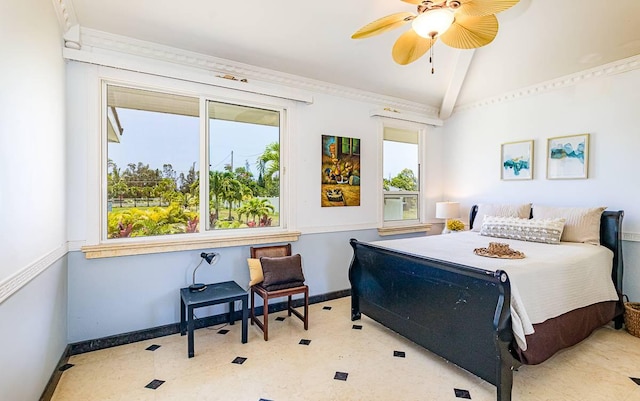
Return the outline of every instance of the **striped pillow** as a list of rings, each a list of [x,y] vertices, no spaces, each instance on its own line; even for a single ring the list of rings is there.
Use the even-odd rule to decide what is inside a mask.
[[[480,235],[503,238],[551,244],[559,244],[561,239],[565,223],[565,219],[561,218],[545,219],[527,219],[511,217],[507,217],[485,216],[480,232]]]
[[[564,218],[566,222],[561,240],[567,242],[589,243],[596,245],[600,245],[600,228],[601,216],[606,207],[583,208],[571,207],[555,207],[539,206],[535,205],[533,209],[534,217],[546,219],[551,218]]]

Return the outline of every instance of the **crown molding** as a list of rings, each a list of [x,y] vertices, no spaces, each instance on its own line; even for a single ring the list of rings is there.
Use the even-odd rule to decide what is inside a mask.
[[[589,80],[618,74],[634,70],[640,68],[640,55],[636,55],[628,58],[623,59],[562,77],[544,82],[524,88],[459,106],[454,108],[454,112],[463,111],[502,103],[548,92],[563,88],[570,87]]]
[[[333,84],[321,81],[259,67],[150,42],[82,27],[80,27],[80,41],[82,45],[78,52],[116,55],[129,55],[160,62],[164,62],[191,68],[195,68],[210,74],[225,75],[231,75],[240,79],[255,80],[274,87],[288,87],[298,90],[304,90],[373,103],[381,106],[424,115],[428,117],[438,118],[439,108],[406,100]]]
[[[59,23],[63,33],[65,33],[73,26],[78,24],[76,15],[71,0],[52,0],[52,3],[57,15]]]

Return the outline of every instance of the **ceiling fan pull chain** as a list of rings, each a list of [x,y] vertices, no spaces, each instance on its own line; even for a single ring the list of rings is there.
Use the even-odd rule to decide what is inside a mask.
[[[430,40],[431,42],[430,52],[430,56],[429,61],[431,65],[431,73],[433,76],[435,69],[434,71],[433,58],[433,51],[434,53],[433,46],[433,35]]]

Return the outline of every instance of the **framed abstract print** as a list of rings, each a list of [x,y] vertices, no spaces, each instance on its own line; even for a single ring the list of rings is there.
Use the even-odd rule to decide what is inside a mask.
[[[576,135],[548,138],[547,143],[547,179],[584,179],[588,178],[589,147],[589,134]]]
[[[533,150],[534,144],[533,140],[505,143],[501,145],[501,180],[531,180],[533,177]]]

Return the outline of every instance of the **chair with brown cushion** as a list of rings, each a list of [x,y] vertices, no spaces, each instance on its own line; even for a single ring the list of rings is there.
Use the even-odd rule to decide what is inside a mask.
[[[308,286],[304,284],[304,277],[302,272],[300,255],[291,255],[291,244],[273,246],[257,247],[250,247],[251,258],[259,259],[262,266],[264,281],[251,286],[250,319],[252,326],[254,322],[263,331],[264,341],[268,341],[268,304],[270,299],[288,296],[287,306],[288,316],[294,315],[304,322],[304,329],[308,331],[308,307],[309,303]],[[304,315],[293,308],[292,301],[292,296],[298,294],[304,294]],[[261,322],[255,315],[254,302],[256,294],[263,299],[263,318]]]

